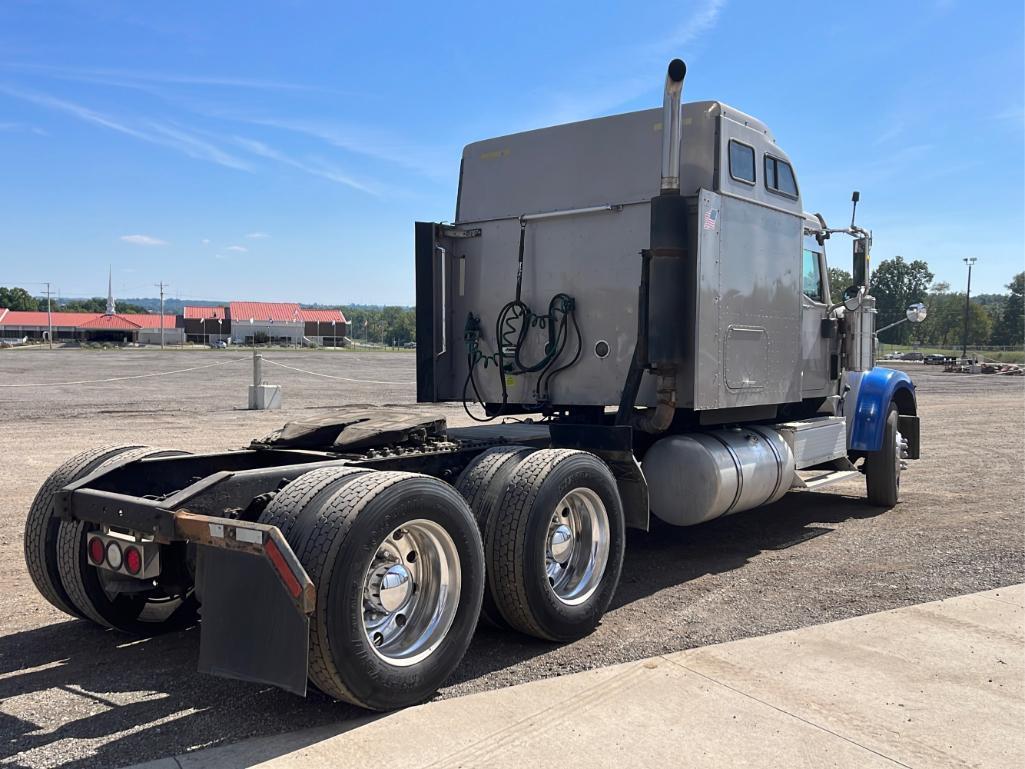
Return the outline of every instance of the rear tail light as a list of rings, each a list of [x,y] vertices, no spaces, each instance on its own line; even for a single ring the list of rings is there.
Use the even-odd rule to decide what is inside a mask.
[[[126,571],[132,575],[136,575],[141,571],[143,563],[142,555],[138,548],[129,545],[124,552],[124,566]]]
[[[105,542],[99,537],[91,537],[88,542],[88,555],[91,562],[95,564],[103,564],[105,555]]]
[[[85,543],[87,557],[90,564],[102,569],[138,579],[150,579],[158,577],[161,573],[161,545],[150,539],[145,539],[140,536],[114,531],[90,532]]]
[[[108,541],[106,548],[106,561],[108,566],[115,570],[119,570],[123,563],[123,553],[121,548],[117,542],[113,541]]]

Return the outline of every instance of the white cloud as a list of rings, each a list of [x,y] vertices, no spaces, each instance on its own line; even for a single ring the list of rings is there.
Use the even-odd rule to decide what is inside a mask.
[[[338,121],[297,118],[250,117],[230,116],[243,122],[311,136],[340,149],[395,164],[433,178],[445,178],[450,170],[448,151],[440,148],[416,145],[407,139],[379,127],[366,127]]]
[[[160,246],[167,245],[166,241],[148,235],[138,234],[131,235],[124,235],[120,237],[120,240],[124,242],[136,245],[149,246]]]
[[[246,238],[255,240],[266,239],[270,237],[267,233],[259,232],[253,232],[246,234]]]
[[[238,252],[243,253],[248,251],[248,249],[242,246],[237,245],[233,245],[226,248],[227,251]]]
[[[241,77],[198,75],[103,68],[74,68],[26,63],[5,63],[5,67],[17,70],[35,72],[55,78],[81,81],[123,87],[136,87],[140,84],[149,83],[171,85],[190,85],[289,91],[332,91],[319,86],[297,83]]]
[[[132,125],[126,120],[105,115],[82,105],[53,97],[47,94],[23,90],[0,85],[0,92],[35,104],[42,107],[62,112],[81,120],[146,142],[167,147],[194,158],[210,161],[220,165],[238,170],[251,171],[251,165],[233,156],[211,143],[175,126],[162,124],[152,121],[142,121],[141,125]]]
[[[294,167],[305,172],[376,196],[380,196],[380,191],[376,188],[354,178],[337,168],[318,160],[297,160],[271,147],[265,143],[240,137],[235,137],[236,143],[255,155]]]
[[[209,245],[211,242],[211,240],[207,238],[203,238],[200,242],[204,245]]]

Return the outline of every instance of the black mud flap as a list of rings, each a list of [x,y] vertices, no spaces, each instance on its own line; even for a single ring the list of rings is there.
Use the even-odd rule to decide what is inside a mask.
[[[202,605],[199,672],[272,685],[302,696],[306,695],[309,639],[309,617],[300,611],[267,558],[245,552],[198,545],[197,588]]]
[[[908,459],[916,460],[920,458],[920,418],[916,415],[898,415],[898,429],[908,445]]]

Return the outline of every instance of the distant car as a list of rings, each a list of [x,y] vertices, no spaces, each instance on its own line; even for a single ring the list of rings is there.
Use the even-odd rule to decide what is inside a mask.
[[[416,343],[415,341],[411,341],[404,344],[403,347],[409,349],[415,349],[416,347]]]
[[[910,361],[922,361],[925,357],[922,353],[913,351],[911,352],[907,352],[902,355],[901,360]]]
[[[941,354],[929,354],[924,357],[923,362],[928,365],[943,365],[949,357]]]
[[[214,348],[219,349],[225,349],[228,347],[228,343],[224,340],[217,340],[213,345]]]

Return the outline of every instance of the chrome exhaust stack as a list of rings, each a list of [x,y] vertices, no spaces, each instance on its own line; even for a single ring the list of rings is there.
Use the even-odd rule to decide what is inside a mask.
[[[688,262],[687,201],[681,194],[680,181],[682,125],[681,98],[686,66],[681,59],[673,59],[668,65],[664,88],[660,193],[650,200],[649,248],[642,252],[642,279],[639,292],[638,337],[630,370],[622,392],[617,422],[647,433],[659,434],[670,427],[677,410],[677,374],[682,368],[687,352],[684,331],[688,323],[683,300]],[[633,410],[645,370],[656,376],[656,406],[638,412]]]
[[[686,65],[681,59],[673,59],[668,66],[664,88],[663,111],[663,132],[661,182],[661,194],[678,194],[680,189],[681,100],[683,83],[686,72]]]

